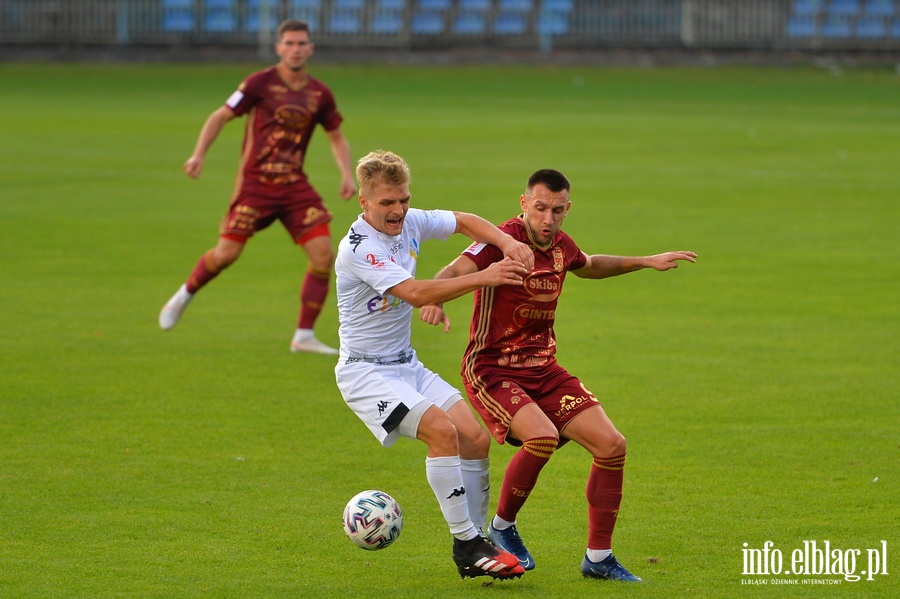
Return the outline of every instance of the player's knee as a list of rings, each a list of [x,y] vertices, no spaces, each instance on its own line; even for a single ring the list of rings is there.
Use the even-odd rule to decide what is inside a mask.
[[[417,437],[429,446],[429,455],[459,455],[459,447],[458,433],[456,427],[446,414],[439,410],[429,410],[420,424]],[[436,411],[441,414],[431,414]]]
[[[315,247],[309,246],[305,247],[308,256],[310,268],[319,273],[330,273],[335,259],[335,254],[331,246],[317,245]]]
[[[619,456],[626,453],[627,446],[626,439],[622,434],[615,430],[615,433],[610,440],[608,444],[607,457]]]
[[[472,452],[480,458],[483,458],[488,456],[490,448],[490,436],[486,430],[480,427],[478,427],[477,431],[473,438],[469,441],[471,442]]]
[[[236,247],[225,247],[227,248],[217,247],[213,253],[213,258],[218,271],[226,268],[235,262],[239,257],[243,248],[241,245]]]
[[[335,257],[334,251],[329,251],[319,254],[314,258],[311,257],[310,262],[313,269],[321,273],[330,273]]]

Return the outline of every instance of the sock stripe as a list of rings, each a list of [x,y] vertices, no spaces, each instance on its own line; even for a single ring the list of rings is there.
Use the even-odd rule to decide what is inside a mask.
[[[620,471],[624,469],[625,459],[625,454],[609,458],[594,458],[593,463],[594,466],[603,470]]]
[[[539,437],[528,440],[523,443],[523,450],[530,454],[542,459],[547,459],[548,461],[556,449],[557,445],[557,439],[550,437]]]
[[[210,274],[218,274],[221,270],[218,264],[215,259],[215,255],[214,250],[208,250],[203,256],[204,264],[206,268]]]

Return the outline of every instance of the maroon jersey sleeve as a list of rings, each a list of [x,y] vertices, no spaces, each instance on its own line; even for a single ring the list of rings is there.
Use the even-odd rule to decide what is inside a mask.
[[[502,252],[495,246],[478,242],[474,242],[461,253],[472,260],[480,271],[486,268],[494,262],[502,260],[503,256]]]
[[[342,114],[338,111],[335,99],[330,89],[319,81],[315,79],[311,79],[311,84],[315,84],[322,92],[318,114],[318,121],[326,131],[332,131],[340,127],[343,120]]]
[[[261,90],[264,89],[264,81],[266,78],[266,71],[262,71],[251,74],[243,80],[236,91],[226,100],[225,104],[238,116],[242,116],[251,110],[261,99]]]

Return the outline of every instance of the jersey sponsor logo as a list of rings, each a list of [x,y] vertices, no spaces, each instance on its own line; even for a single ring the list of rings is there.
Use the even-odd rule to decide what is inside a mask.
[[[255,228],[255,224],[260,212],[251,207],[242,204],[237,206],[233,210],[227,225],[227,230],[233,232],[252,232]]]
[[[305,226],[320,219],[326,212],[316,207],[310,207],[307,211],[305,216],[302,222]]]
[[[244,95],[241,90],[236,91],[227,99],[225,104],[231,109],[235,109],[244,97]]]
[[[497,361],[498,366],[514,368],[534,368],[544,366],[550,362],[550,358],[543,356],[526,355],[518,354],[511,354],[507,355],[502,355]],[[514,399],[512,403],[517,403]]]
[[[366,255],[366,261],[373,267],[377,269],[381,269],[385,267],[385,263],[377,259],[375,255],[370,253]]]
[[[527,275],[524,282],[525,289],[531,295],[533,300],[537,302],[551,302],[557,299],[561,293],[562,283],[558,274],[553,272],[544,270],[545,271],[535,271]]]
[[[581,383],[581,387],[585,394],[580,396],[564,395],[560,398],[560,408],[555,413],[556,417],[563,418],[587,404],[599,404],[599,400],[588,390]]]
[[[388,295],[383,296],[376,296],[370,299],[366,303],[366,307],[369,314],[383,313],[399,307],[404,302],[399,298]]]
[[[261,142],[254,160],[259,164],[259,168],[272,183],[292,183],[298,181],[301,177],[304,155],[301,146],[305,128],[310,122],[311,116],[304,108],[292,105],[286,105],[278,108],[274,114],[274,120],[278,123]]]
[[[541,309],[529,304],[524,304],[517,307],[514,312],[515,322],[520,326],[525,326],[528,321],[540,320],[555,321],[555,309]]]
[[[302,139],[299,133],[308,126],[311,120],[311,113],[306,109],[300,106],[292,105],[285,105],[278,107],[274,114],[275,120],[289,130],[297,132],[297,138],[294,140],[297,144]]]

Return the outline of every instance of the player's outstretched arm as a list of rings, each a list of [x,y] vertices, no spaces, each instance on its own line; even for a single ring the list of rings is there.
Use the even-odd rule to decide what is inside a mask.
[[[505,256],[522,263],[529,272],[534,266],[534,255],[531,247],[518,241],[501,230],[482,217],[470,213],[460,212],[454,212],[457,220],[457,227],[456,232],[463,234],[475,241],[493,245],[499,248]]]
[[[460,255],[452,262],[444,267],[435,275],[435,279],[441,279],[454,278],[473,273],[477,271],[477,267],[473,261],[464,255]],[[450,320],[443,309],[442,303],[438,304],[429,304],[425,305],[420,308],[420,320],[428,324],[435,326],[443,323],[445,332],[449,332],[451,324]]]
[[[425,280],[408,279],[388,290],[390,294],[403,300],[417,308],[430,304],[439,304],[459,297],[482,287],[494,287],[507,284],[512,285],[522,285],[525,276],[528,272],[521,263],[510,258],[505,258],[501,261],[494,263],[486,269],[458,277],[441,279]]]
[[[671,251],[654,255],[639,257],[616,256],[597,254],[587,256],[587,264],[579,270],[571,271],[577,276],[582,278],[597,279],[612,277],[647,268],[651,268],[658,271],[664,271],[677,268],[680,261],[696,262],[697,254],[692,251]]]

